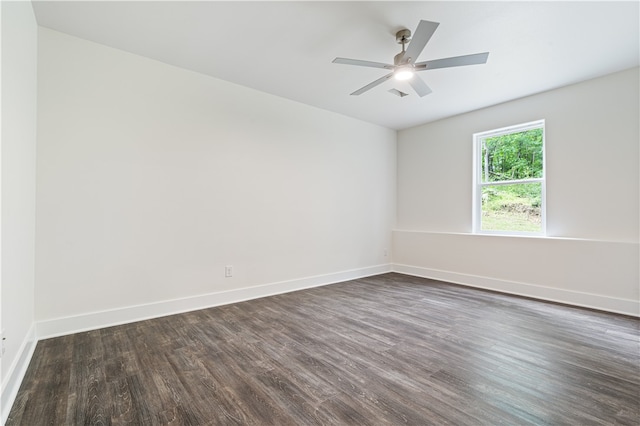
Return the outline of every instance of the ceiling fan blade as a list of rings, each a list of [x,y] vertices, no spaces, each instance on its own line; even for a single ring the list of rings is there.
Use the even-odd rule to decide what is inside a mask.
[[[422,20],[421,20],[403,56],[403,60],[409,59],[409,63],[415,63],[415,62],[434,33],[440,23]]]
[[[393,76],[393,73],[390,73],[386,75],[359,89],[352,93],[350,94],[356,96],[361,94],[379,85],[389,79]]]
[[[409,80],[408,81],[409,83],[419,96],[422,97],[427,95],[433,91],[429,88],[429,87],[419,76],[415,75]]]
[[[427,61],[421,62],[415,64],[415,71],[421,71],[442,68],[480,64],[486,64],[489,52],[485,52],[483,53],[473,54]]]
[[[361,66],[377,68],[388,69],[393,69],[393,65],[376,62],[345,58],[336,58],[331,62],[341,64]]]

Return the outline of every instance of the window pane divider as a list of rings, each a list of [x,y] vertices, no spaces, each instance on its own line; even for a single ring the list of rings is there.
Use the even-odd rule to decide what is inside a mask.
[[[530,178],[532,179],[510,180],[490,182],[482,182],[478,185],[482,186],[486,186],[507,185],[519,184],[536,183],[540,183],[544,181],[544,178]]]

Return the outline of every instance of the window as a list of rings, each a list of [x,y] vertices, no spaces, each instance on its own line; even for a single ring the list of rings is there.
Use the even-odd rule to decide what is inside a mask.
[[[473,228],[475,233],[521,234],[544,235],[545,229],[544,120],[474,134],[474,221]]]

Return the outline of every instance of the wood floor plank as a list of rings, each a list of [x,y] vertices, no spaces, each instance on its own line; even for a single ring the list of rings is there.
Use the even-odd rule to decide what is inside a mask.
[[[640,319],[544,302],[392,273],[307,290],[39,341],[6,425],[268,425],[568,425],[640,425]]]

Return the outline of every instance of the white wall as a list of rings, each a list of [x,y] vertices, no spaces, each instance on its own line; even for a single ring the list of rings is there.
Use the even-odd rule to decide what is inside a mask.
[[[637,68],[402,131],[398,134],[398,221],[394,237],[394,261],[397,270],[517,293],[638,314],[639,260],[639,200],[640,186],[639,163],[639,72]],[[557,238],[540,239],[469,235],[472,228],[472,134],[478,132],[531,121],[546,119],[547,236],[583,240],[570,242]]]
[[[57,334],[147,315],[143,308],[126,318],[126,309],[174,300],[148,315],[158,315],[172,309],[194,308],[200,303],[216,304],[226,292],[251,298],[262,293],[245,290],[253,286],[272,284],[275,292],[385,271],[390,267],[383,250],[389,249],[395,212],[395,168],[396,132],[273,96],[49,30],[39,28],[38,159],[36,273],[36,312],[40,333]],[[234,277],[224,278],[224,265],[234,265]],[[179,299],[192,298],[193,304],[180,305]]]
[[[37,28],[31,2],[3,2],[1,3],[2,63],[1,91],[2,95],[0,167],[1,220],[0,231],[1,248],[0,267],[0,289],[1,323],[6,332],[6,351],[1,360],[2,396],[0,403],[0,422],[4,422],[8,414],[9,404],[16,393],[33,345],[34,337],[34,249],[36,149],[36,100]]]

